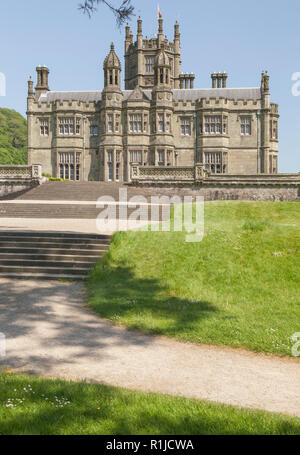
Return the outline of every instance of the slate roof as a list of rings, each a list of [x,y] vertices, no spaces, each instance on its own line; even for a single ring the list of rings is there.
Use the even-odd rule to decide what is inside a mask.
[[[208,99],[211,98],[225,98],[233,100],[251,100],[258,101],[261,97],[261,90],[258,86],[253,88],[229,88],[207,89],[173,89],[174,102],[182,101],[185,102],[189,101],[194,102],[199,99],[204,98]],[[41,95],[39,101],[42,102],[53,103],[57,101],[69,101],[92,102],[99,102],[102,98],[102,91],[51,91]],[[127,100],[134,90],[123,90],[124,100]],[[146,98],[151,100],[151,90],[143,90]]]
[[[233,100],[252,100],[256,101],[261,98],[261,90],[258,86],[254,88],[227,88],[205,89],[174,89],[173,92],[175,102],[182,100],[184,102],[190,101],[194,102],[198,99],[205,98],[207,99],[212,98],[220,99],[218,98],[225,98]]]

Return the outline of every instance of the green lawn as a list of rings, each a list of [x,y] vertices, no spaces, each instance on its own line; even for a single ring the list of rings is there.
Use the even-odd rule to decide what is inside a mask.
[[[101,316],[128,327],[191,342],[233,346],[282,355],[291,355],[291,336],[300,329],[300,203],[273,202],[212,202],[205,205],[205,237],[201,243],[185,243],[185,233],[139,232],[117,233],[113,238],[111,248],[105,258],[96,265],[90,276],[88,284],[90,307]]]
[[[115,435],[180,435],[223,434],[300,434],[300,419],[258,411],[248,410],[163,395],[142,393],[106,386],[77,383],[11,374],[0,374],[0,435],[90,435],[94,434]]]

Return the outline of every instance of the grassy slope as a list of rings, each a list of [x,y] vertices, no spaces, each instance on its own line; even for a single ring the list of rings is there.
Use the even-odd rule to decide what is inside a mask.
[[[72,434],[83,435],[99,434],[110,435],[125,435],[152,434],[157,435],[212,434],[300,434],[300,419],[258,411],[246,410],[220,405],[156,394],[147,394],[99,385],[93,385],[15,375],[0,374],[0,435],[17,434],[68,435]]]
[[[300,207],[299,203],[239,202],[216,202],[205,204],[205,239],[200,243],[186,244],[184,233],[131,232],[115,234],[112,246],[106,258],[98,263],[91,275],[89,283],[89,304],[100,315],[133,328],[197,343],[209,343],[219,345],[227,345],[278,354],[291,355],[291,336],[300,330],[300,278],[299,274],[300,244]]]
[[[26,149],[27,137],[27,122],[22,116],[22,115],[13,110],[4,108],[0,108],[0,164],[16,165],[25,164],[27,163],[27,153]]]

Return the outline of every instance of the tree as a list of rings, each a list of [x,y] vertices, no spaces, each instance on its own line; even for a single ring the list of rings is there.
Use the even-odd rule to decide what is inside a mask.
[[[100,3],[104,4],[110,8],[114,15],[115,15],[118,27],[122,26],[126,20],[129,20],[134,14],[134,7],[131,3],[132,0],[122,0],[120,7],[114,7],[110,1],[106,0],[84,0],[84,2],[79,5],[79,9],[81,10],[90,17],[97,11],[97,7]]]

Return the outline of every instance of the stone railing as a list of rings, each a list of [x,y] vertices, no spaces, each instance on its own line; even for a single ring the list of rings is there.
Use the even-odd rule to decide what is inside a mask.
[[[42,178],[42,169],[41,165],[32,165],[28,166],[24,165],[13,166],[5,165],[0,165],[0,180],[33,180],[37,179],[38,180]]]
[[[192,183],[199,180],[204,180],[206,173],[203,166],[199,165],[192,167],[183,167],[163,166],[159,167],[151,166],[144,167],[137,164],[133,164],[132,167],[131,179],[133,183],[163,182]]]
[[[193,167],[171,167],[167,166],[161,167],[151,167],[134,164],[132,167],[131,180],[133,185],[180,185],[217,186],[292,186],[296,186],[300,188],[300,174],[260,174],[244,175],[222,174],[212,174],[207,171],[202,164],[198,164]]]
[[[19,165],[21,166],[10,166],[6,165],[2,166],[0,164],[0,197],[6,197],[10,195],[10,194],[23,192],[43,183],[42,170],[42,166],[38,164],[27,166]]]

